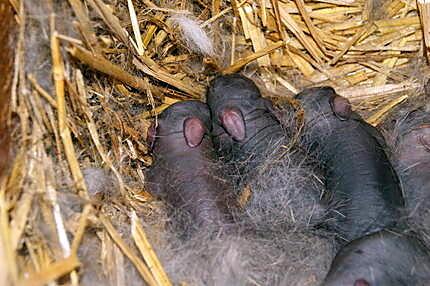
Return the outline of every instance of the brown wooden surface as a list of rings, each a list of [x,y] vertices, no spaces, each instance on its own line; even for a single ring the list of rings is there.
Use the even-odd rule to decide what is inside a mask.
[[[1,0],[0,3],[0,75],[0,176],[1,176],[6,166],[9,159],[9,141],[10,141],[7,123],[8,109],[11,91],[11,87],[13,75],[14,49],[15,43],[13,38],[14,36],[14,29],[15,25],[14,20],[14,13],[12,8],[8,1]]]

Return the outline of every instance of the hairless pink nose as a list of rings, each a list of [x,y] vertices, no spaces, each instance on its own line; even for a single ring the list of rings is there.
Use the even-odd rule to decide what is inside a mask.
[[[195,117],[190,117],[184,121],[183,132],[184,133],[184,137],[188,146],[192,148],[199,146],[203,139],[204,135],[206,131],[204,124],[199,118]]]
[[[370,286],[370,284],[364,279],[359,279],[355,281],[353,286]]]
[[[234,108],[227,108],[223,110],[222,111],[220,115],[220,119],[222,126],[226,129],[227,133],[231,136],[237,141],[242,141],[244,140],[246,135],[245,132],[245,125],[243,117],[240,111]]]
[[[335,114],[338,117],[343,120],[346,120],[350,118],[352,112],[351,105],[348,99],[345,98],[337,95],[332,98],[330,103],[331,105],[332,110]]]

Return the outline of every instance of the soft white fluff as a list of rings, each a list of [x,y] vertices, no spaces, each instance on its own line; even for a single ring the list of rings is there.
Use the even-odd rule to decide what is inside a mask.
[[[171,17],[170,19],[175,27],[178,27],[181,32],[182,39],[187,47],[194,52],[201,54],[205,56],[212,56],[215,54],[214,50],[214,46],[211,38],[207,34],[204,29],[200,26],[200,22],[194,19],[186,14],[178,14]]]

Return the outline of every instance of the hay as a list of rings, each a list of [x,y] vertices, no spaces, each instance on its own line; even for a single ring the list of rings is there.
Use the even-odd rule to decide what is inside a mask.
[[[294,1],[223,1],[79,0],[59,1],[9,0],[16,13],[14,25],[10,30],[15,40],[1,48],[15,51],[14,71],[8,72],[12,91],[1,92],[11,97],[6,108],[2,98],[0,106],[11,129],[13,158],[0,183],[0,285],[35,285],[68,283],[72,285],[85,284],[86,278],[101,265],[108,279],[102,281],[111,285],[125,285],[130,277],[141,277],[150,285],[171,285],[144,236],[149,225],[162,231],[166,220],[163,205],[142,188],[145,179],[144,170],[151,165],[151,157],[145,142],[145,135],[151,119],[175,101],[204,98],[205,87],[215,74],[242,71],[255,79],[271,98],[280,103],[304,87],[315,85],[333,85],[338,93],[351,99],[355,108],[376,126],[400,103],[419,93],[429,70],[423,55],[428,52],[428,3],[419,0],[420,15],[415,1],[330,0]],[[87,167],[108,169],[114,182],[104,196],[90,187],[83,171]],[[197,33],[182,30],[169,19],[187,10]],[[89,260],[83,258],[84,248],[101,250]],[[63,193],[71,195],[63,202]]]

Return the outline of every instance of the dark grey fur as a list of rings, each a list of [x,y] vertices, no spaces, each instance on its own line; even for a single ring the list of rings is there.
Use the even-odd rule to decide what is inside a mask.
[[[409,236],[388,231],[381,231],[365,236],[350,243],[343,248],[337,255],[333,262],[323,285],[328,286],[419,286],[429,285],[430,281],[430,257],[426,248],[416,239]]]
[[[405,195],[406,207],[408,222],[412,229],[419,232],[426,244],[430,247],[430,151],[429,147],[430,139],[430,114],[428,108],[422,107],[412,110],[396,122],[392,143],[394,151],[393,156],[395,166],[400,176]]]
[[[265,159],[264,156],[269,146],[277,146],[284,138],[284,133],[281,125],[273,113],[273,108],[272,104],[269,100],[262,98],[259,90],[252,80],[238,74],[216,77],[211,83],[208,89],[207,96],[207,102],[210,108],[212,116],[213,136],[214,145],[219,155],[226,161],[233,161],[236,165],[241,163],[245,170],[251,170],[257,166]],[[238,141],[234,139],[227,133],[220,120],[220,116],[222,111],[229,108],[235,108],[239,110],[245,121],[245,137],[243,141]]]
[[[197,101],[186,101],[173,104],[160,115],[153,149],[154,153],[154,164],[147,173],[146,180],[149,191],[164,198],[172,207],[173,211],[181,213],[177,216],[187,219],[183,222],[187,234],[191,228],[195,229],[200,227],[209,228],[227,224],[229,215],[227,209],[228,197],[231,192],[232,187],[225,179],[219,164],[215,163],[215,155],[209,135],[210,125],[209,111],[206,105]],[[199,118],[205,127],[205,133],[201,143],[196,147],[192,148],[187,145],[184,136],[184,124],[185,120],[192,117]]]
[[[325,208],[320,205],[320,197],[323,187],[317,177],[315,168],[311,166],[305,154],[296,149],[292,151],[286,149],[290,142],[290,137],[286,126],[290,126],[292,122],[282,122],[278,119],[277,112],[270,101],[262,97],[258,88],[253,81],[239,74],[216,77],[208,88],[207,99],[212,115],[213,137],[214,144],[219,157],[223,161],[240,192],[243,188],[247,187],[251,188],[252,196],[245,208],[245,221],[262,232],[271,235],[266,231],[290,231],[297,228],[307,228],[323,220],[325,215]],[[243,117],[245,135],[243,140],[237,140],[229,131],[222,119],[223,113],[227,110],[236,110]],[[285,111],[282,117],[284,121],[293,120],[292,112]]]
[[[298,94],[297,98],[301,100],[305,113],[306,129],[303,143],[317,158],[325,172],[326,183],[329,199],[334,207],[334,223],[330,224],[344,241],[350,241],[395,225],[400,217],[400,209],[403,205],[403,199],[398,178],[385,152],[385,143],[381,134],[374,128],[361,119],[359,115],[353,112],[345,120],[334,114],[331,103],[336,95],[333,89],[328,87],[306,89]]]

